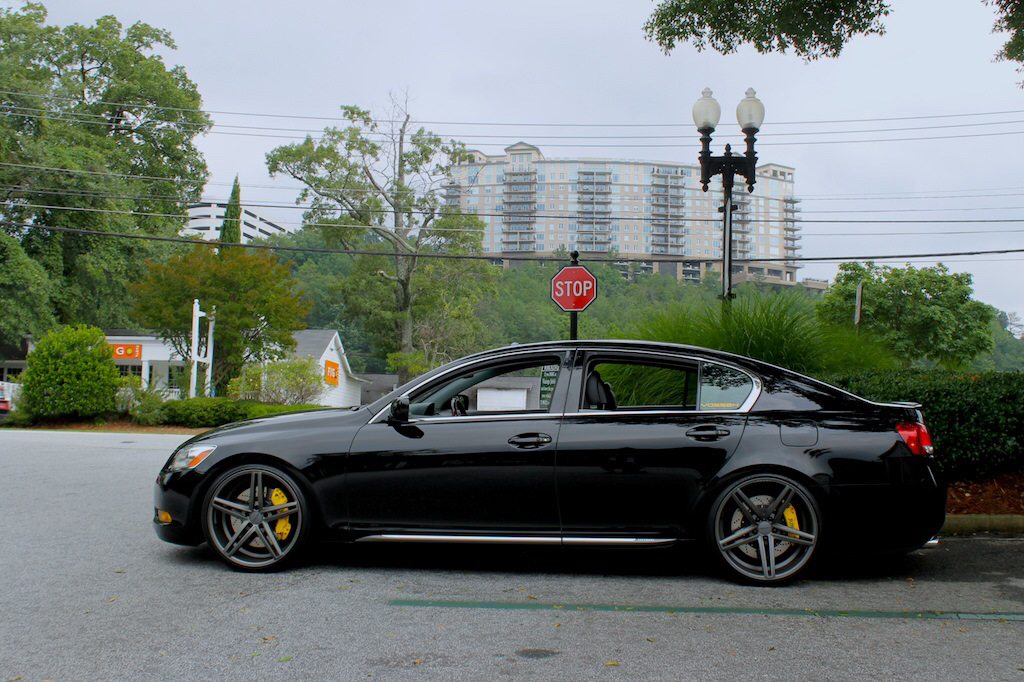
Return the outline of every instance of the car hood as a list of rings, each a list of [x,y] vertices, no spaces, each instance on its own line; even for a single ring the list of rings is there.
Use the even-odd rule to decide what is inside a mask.
[[[335,428],[349,425],[358,426],[367,423],[372,415],[365,407],[354,411],[349,408],[328,408],[264,416],[227,424],[207,431],[197,435],[182,445],[201,441],[230,442],[243,439],[251,442],[253,438],[280,434],[286,432],[296,432],[307,433],[325,427]]]

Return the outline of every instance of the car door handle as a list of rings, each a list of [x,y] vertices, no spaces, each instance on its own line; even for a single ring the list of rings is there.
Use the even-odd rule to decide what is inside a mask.
[[[552,442],[552,438],[550,435],[541,433],[528,433],[526,434],[520,434],[509,439],[508,443],[514,447],[526,449],[538,448]]]
[[[691,438],[702,441],[707,440],[717,440],[730,435],[730,430],[712,425],[705,425],[692,428],[685,432],[685,435]]]

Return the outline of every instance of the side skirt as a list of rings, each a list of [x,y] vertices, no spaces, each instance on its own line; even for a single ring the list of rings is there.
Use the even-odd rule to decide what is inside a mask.
[[[594,546],[644,546],[665,545],[677,542],[674,538],[605,537],[510,536],[494,535],[452,535],[430,534],[390,534],[369,535],[358,538],[356,542],[411,542],[436,543],[507,544],[554,545],[577,546],[587,545]]]

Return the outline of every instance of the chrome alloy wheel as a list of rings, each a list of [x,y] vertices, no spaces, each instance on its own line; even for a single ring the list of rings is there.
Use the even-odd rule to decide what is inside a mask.
[[[810,561],[819,542],[821,515],[813,496],[800,484],[783,476],[755,475],[740,480],[729,487],[718,497],[712,509],[710,537],[721,559],[741,580],[759,583],[782,583],[793,579]]]
[[[297,552],[305,534],[306,515],[304,498],[294,481],[287,475],[275,468],[259,465],[241,467],[228,471],[215,482],[206,498],[204,531],[210,547],[228,564],[240,570],[264,570],[278,567]]]

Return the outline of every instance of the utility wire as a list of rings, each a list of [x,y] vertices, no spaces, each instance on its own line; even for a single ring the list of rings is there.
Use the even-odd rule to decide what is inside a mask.
[[[490,255],[389,252],[362,250],[275,246],[262,244],[229,245],[219,242],[173,237],[106,232],[95,230],[49,226],[0,220],[2,226],[47,230],[72,234],[189,244],[215,247],[250,248],[274,251],[324,253],[413,258],[441,258],[446,259],[539,261],[565,263],[564,259],[541,256],[520,256],[498,253]],[[1024,248],[1012,249],[982,250],[933,253],[852,256],[794,257],[732,259],[736,263],[840,262],[945,258],[963,256],[998,255],[1024,252]],[[659,262],[687,263],[708,262],[720,262],[721,258],[655,256],[644,258],[627,256],[611,258],[607,257],[585,258],[586,262],[604,262],[611,263],[634,262],[642,263]]]
[[[204,183],[209,186],[231,187],[233,182],[208,182],[191,178],[176,178],[161,176],[129,175],[110,171],[94,171],[41,165],[0,162],[0,167],[6,167],[64,173],[114,177],[137,180],[174,182],[186,184],[197,184]],[[1014,196],[1023,196],[1024,192],[1006,194],[996,194],[911,196],[907,193],[870,195],[801,195],[794,198],[799,201],[896,200],[966,199],[971,198]],[[305,190],[314,191],[332,189],[312,186],[273,185],[259,184],[244,184],[245,188],[297,192]],[[695,186],[689,187],[679,186],[690,194],[669,195],[689,199],[700,198],[720,194],[721,190],[713,187],[709,192],[705,193]],[[985,189],[960,189],[934,190],[934,192],[986,192],[991,190]],[[546,180],[543,184],[580,184],[579,181],[561,180]],[[350,193],[377,193],[376,189],[346,189]],[[772,202],[785,200],[772,197],[761,197],[753,195],[740,195],[744,197],[765,199]],[[634,186],[642,186],[642,182],[619,183]],[[211,200],[211,203],[228,203],[224,200]],[[1016,186],[1001,189],[1023,189]],[[503,196],[494,193],[494,197]],[[696,168],[698,164],[691,164]],[[547,197],[555,195],[542,195]]]
[[[195,133],[210,132],[228,133],[225,129],[236,131],[267,131],[271,133],[302,133],[308,135],[323,133],[324,129],[295,128],[212,123],[192,123],[185,121],[149,119],[142,121],[136,127],[129,126],[128,130],[158,130],[158,123]],[[760,132],[757,139],[794,136],[844,135],[890,132],[906,132],[1018,124],[1024,123],[1024,119],[1003,121],[974,121],[967,123],[887,128],[871,128],[855,130],[805,131],[789,132]],[[105,115],[82,112],[62,112],[36,108],[7,106],[0,110],[0,115],[38,120],[55,121],[110,126],[120,124]],[[656,140],[693,139],[693,135],[563,135],[530,134],[530,140]],[[495,142],[520,139],[522,135],[484,135],[472,133],[448,133],[438,136],[461,140],[477,140],[485,144],[491,139]],[[234,132],[235,135],[249,135],[261,137],[281,137],[289,139],[305,139],[301,136]],[[369,139],[389,139],[387,132],[363,131],[363,136]]]
[[[168,202],[180,202],[180,197],[172,195],[129,195],[104,193],[100,191],[76,190],[68,190],[60,188],[34,187],[26,188],[16,185],[0,185],[0,191],[5,190],[14,193],[29,195],[48,195],[52,196],[123,200],[144,202],[164,200]],[[862,209],[799,211],[801,215],[836,214],[851,215],[870,213],[902,213],[1024,210],[1022,206],[971,207],[955,208]],[[286,210],[312,210],[314,206],[293,203],[277,202],[255,202],[247,201],[242,204],[242,208],[272,208]],[[229,200],[215,200],[204,197],[199,202],[217,205],[226,205]],[[533,199],[547,201],[558,196],[537,194]],[[509,216],[504,213],[473,213],[464,215],[503,216]],[[780,202],[784,200],[769,197],[773,201]],[[366,191],[376,193],[376,189]],[[190,202],[190,207],[197,204]],[[542,215],[547,215],[546,209]]]
[[[170,111],[256,117],[348,122],[346,118],[339,116],[330,117],[322,116],[279,114],[222,110],[203,110],[169,107],[144,103],[132,103],[101,101],[92,101],[87,104],[99,104],[138,109],[152,109]],[[690,128],[692,124],[675,122],[669,123],[534,123],[451,121],[417,121],[416,125],[514,126],[535,127],[681,127]],[[779,122],[772,122],[772,125],[806,125],[875,122],[956,118],[1019,114],[1024,114],[1024,110],[1007,110],[1003,111],[929,115],[855,119],[844,119]],[[31,97],[85,104],[81,99],[45,94],[0,90],[0,95]],[[381,118],[372,120],[377,123],[399,124],[401,120]],[[738,124],[724,123],[725,126],[738,126]]]
[[[1024,218],[996,219],[913,219],[867,220],[863,219],[839,220],[802,219],[796,220],[788,220],[784,218],[771,218],[767,219],[747,218],[744,223],[767,224],[791,222],[803,225],[809,224],[979,224],[1024,223]],[[26,203],[16,205],[17,207],[47,210],[57,210],[139,216],[140,217],[163,217],[181,219],[189,216],[179,214],[161,213],[88,207],[76,207]],[[532,214],[536,220],[549,220],[553,219],[575,221],[591,224],[595,220],[594,216],[582,214],[564,214],[537,212]],[[499,213],[465,213],[461,214],[445,213],[439,206],[437,212],[416,209],[402,212],[421,215],[435,215],[439,217],[451,215],[501,217],[515,217]],[[287,225],[304,225],[312,227],[350,227],[362,229],[368,227],[386,227],[382,225],[372,225],[329,223],[306,223],[294,221],[275,221]],[[653,220],[650,216],[641,216],[635,217],[624,215],[618,216],[608,215],[595,218],[600,220],[621,221],[640,221],[649,222]],[[679,217],[677,218],[663,218],[664,222],[677,223],[711,221],[716,219],[708,217]],[[364,209],[360,212],[383,215],[388,215],[393,212],[388,209]],[[429,230],[463,230],[468,228],[431,228]],[[533,222],[524,218],[523,222]]]

